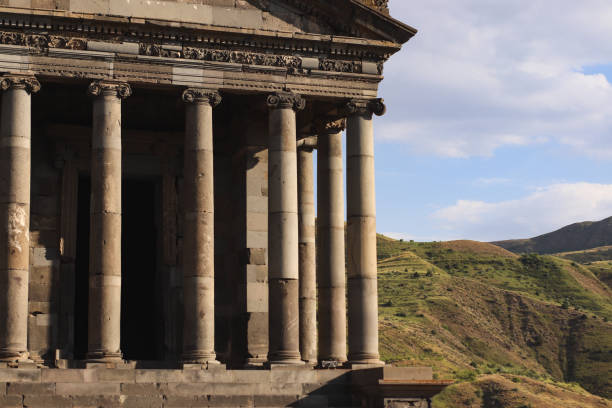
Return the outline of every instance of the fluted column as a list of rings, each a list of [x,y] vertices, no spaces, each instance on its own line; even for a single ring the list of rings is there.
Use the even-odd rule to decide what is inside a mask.
[[[312,136],[299,140],[298,145],[298,214],[299,236],[299,304],[300,346],[301,357],[303,361],[314,365],[317,361],[317,329],[316,306],[316,264],[315,229],[314,186],[313,151],[316,147],[317,138]]]
[[[345,119],[324,120],[318,125],[317,186],[317,214],[318,218],[317,235],[317,270],[319,338],[319,361],[324,362],[335,361],[343,364],[347,359],[346,344],[347,340],[346,317],[346,288],[344,214],[344,204],[342,150],[342,133],[347,124]]]
[[[7,75],[0,78],[0,87],[2,91],[2,106],[0,120],[0,361],[10,361],[27,360],[27,329],[28,307],[30,191],[31,153],[31,95],[40,89],[40,85],[36,78],[28,76]]]
[[[269,107],[269,205],[268,209],[269,273],[269,349],[268,360],[270,364],[284,364],[288,365],[301,364],[299,341],[299,282],[298,229],[296,127],[296,111],[304,108],[305,102],[300,96],[292,93],[283,92],[268,96],[267,102]]]
[[[96,81],[91,84],[88,90],[93,99],[93,119],[91,173],[91,208],[89,306],[88,333],[88,359],[92,361],[121,361],[122,355],[120,348],[121,288],[121,227],[122,209],[121,205],[122,167],[121,112],[121,101],[132,94],[129,84],[109,81]]]
[[[183,345],[183,361],[190,363],[217,363],[214,342],[215,330],[214,293],[214,196],[213,157],[213,108],[221,102],[221,97],[217,92],[201,89],[187,89],[183,94],[183,101],[187,103],[186,110],[184,168],[184,209],[185,213],[183,255],[184,326]]]
[[[347,130],[347,169],[348,249],[348,296],[349,364],[383,364],[380,360],[378,346],[378,304],[377,281],[376,220],[374,161],[374,147],[372,114],[382,115],[386,111],[382,99],[374,100],[353,100],[347,104],[348,115]]]

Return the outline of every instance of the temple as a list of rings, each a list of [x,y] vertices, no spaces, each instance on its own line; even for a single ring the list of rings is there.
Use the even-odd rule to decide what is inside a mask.
[[[0,2],[0,362],[0,384],[6,383],[0,399],[22,398],[23,407],[46,395],[51,406],[84,406],[80,398],[93,395],[110,398],[95,406],[126,406],[127,394],[157,406],[191,406],[204,395],[209,404],[221,395],[234,394],[236,406],[285,406],[314,397],[304,386],[313,375],[321,387],[335,380],[352,390],[342,406],[424,407],[445,384],[431,380],[431,370],[385,368],[378,353],[378,313],[373,118],[386,110],[377,92],[385,61],[417,32],[390,16],[386,0],[255,0],[5,0]],[[124,393],[125,383],[194,384],[201,377],[207,383],[235,384],[235,390],[189,394],[187,404],[168,405],[179,393],[168,389],[145,395]],[[276,381],[299,374],[300,392],[274,391],[274,373],[283,373]],[[50,395],[12,386],[25,381],[54,387]],[[251,372],[261,375],[260,389],[240,388],[245,379]],[[336,406],[329,390],[322,393],[317,406]],[[99,373],[118,373],[116,382],[104,382]],[[315,202],[313,150],[317,149]],[[343,159],[342,132],[346,132],[346,163]],[[215,376],[232,375],[232,380],[211,380]],[[345,203],[348,219],[345,241]]]

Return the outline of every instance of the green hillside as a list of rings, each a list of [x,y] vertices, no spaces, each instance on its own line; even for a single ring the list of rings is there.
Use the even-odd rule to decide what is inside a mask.
[[[438,377],[469,381],[500,374],[526,377],[539,382],[577,383],[591,393],[612,398],[612,317],[612,290],[598,279],[588,267],[567,259],[551,256],[529,255],[519,256],[493,245],[468,241],[437,243],[402,242],[379,236],[379,286],[381,353],[385,360],[400,365],[428,365],[433,367]]]
[[[612,217],[600,221],[576,223],[562,228],[556,231],[533,238],[528,239],[512,240],[493,242],[494,244],[516,253],[529,253],[550,254],[571,251],[576,251],[605,246],[612,245]]]

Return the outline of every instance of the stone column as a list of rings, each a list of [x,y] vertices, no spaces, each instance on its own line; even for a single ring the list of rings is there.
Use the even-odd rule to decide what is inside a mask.
[[[374,148],[372,114],[382,115],[386,111],[382,99],[375,100],[352,100],[347,105],[348,114],[347,133],[347,164],[348,254],[348,298],[349,364],[382,364],[379,358],[378,343],[378,305],[377,282],[376,221],[375,195]]]
[[[296,125],[296,111],[305,108],[305,101],[298,95],[286,92],[269,95],[267,101],[269,108],[269,199],[268,215],[269,267],[269,344],[268,363],[273,364],[295,365],[302,364],[299,345],[299,296],[298,279],[299,275],[298,232]]]
[[[186,110],[184,168],[184,208],[185,214],[183,252],[184,329],[183,333],[183,361],[187,363],[195,363],[206,364],[217,363],[214,342],[215,331],[214,294],[215,283],[214,272],[214,192],[213,161],[213,108],[221,102],[220,94],[212,91],[201,89],[187,89],[183,94],[183,100],[187,103]]]
[[[322,121],[319,125],[319,141],[317,161],[317,215],[318,219],[317,234],[317,255],[318,310],[319,332],[319,361],[324,364],[331,362],[343,363],[347,361],[346,342],[346,285],[344,215],[344,204],[342,150],[342,133],[346,126],[346,119]]]
[[[317,137],[308,137],[298,141],[298,214],[299,236],[299,308],[300,338],[300,351],[302,360],[316,366],[317,358],[317,329],[316,306],[316,264],[315,231],[314,184],[313,151],[317,144]]]
[[[0,361],[20,361],[28,359],[27,346],[28,294],[29,274],[29,249],[30,189],[31,153],[31,95],[40,89],[40,84],[34,77],[11,75],[0,77],[0,87],[3,92],[0,122]]]
[[[92,131],[90,236],[88,346],[87,358],[91,361],[119,362],[123,359],[120,347],[121,289],[121,274],[122,160],[121,115],[121,101],[132,94],[129,84],[109,81],[97,81],[90,84],[88,91],[93,98],[93,127]]]

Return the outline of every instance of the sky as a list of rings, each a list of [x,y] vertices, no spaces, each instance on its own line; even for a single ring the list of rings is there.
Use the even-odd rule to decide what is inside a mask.
[[[420,241],[466,239],[486,241],[530,237],[549,232],[575,222],[599,220],[612,215],[612,0],[602,0],[390,0],[392,16],[418,29],[418,33],[385,65],[385,77],[379,93],[385,100],[389,112],[375,120],[376,145],[377,231],[393,237]]]

